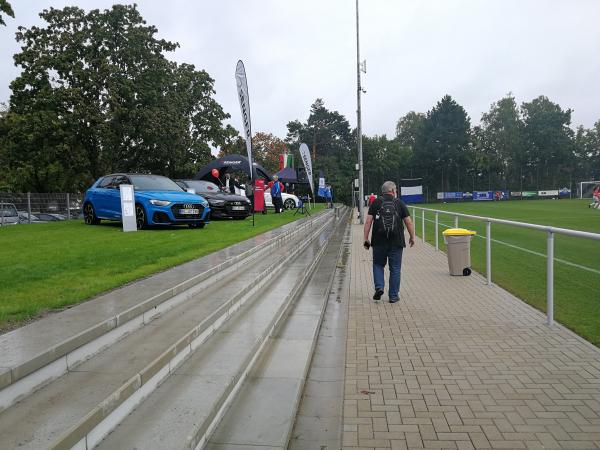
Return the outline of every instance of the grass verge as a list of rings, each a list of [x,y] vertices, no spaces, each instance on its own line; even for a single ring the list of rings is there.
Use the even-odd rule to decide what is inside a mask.
[[[600,241],[555,235],[554,306],[555,319],[596,345],[600,345]],[[546,233],[503,225],[491,224],[492,250],[492,278],[494,282],[541,311],[546,312]],[[424,205],[429,208],[559,227],[600,233],[600,211],[587,208],[587,200],[524,200],[503,202],[483,202]],[[472,241],[471,248],[472,268],[485,275],[485,223],[478,221],[459,218],[459,226],[477,231],[477,236]],[[428,242],[435,246],[435,213],[425,212],[426,226],[425,235]],[[445,251],[442,234],[443,230],[454,225],[453,217],[439,214],[439,248]],[[422,232],[422,222],[421,211],[416,212],[416,232],[420,236]],[[577,264],[584,267],[576,267],[568,263]]]
[[[267,215],[255,214],[255,227],[250,217],[243,221],[214,221],[201,230],[184,227],[159,228],[124,234],[119,223],[104,222],[97,226],[87,226],[81,221],[74,221],[0,227],[0,247],[2,251],[2,264],[0,272],[0,330],[7,330],[50,310],[58,309],[81,302],[98,294],[216,251],[303,217],[290,211],[277,215],[269,211]],[[323,204],[317,204],[313,213],[323,209]]]

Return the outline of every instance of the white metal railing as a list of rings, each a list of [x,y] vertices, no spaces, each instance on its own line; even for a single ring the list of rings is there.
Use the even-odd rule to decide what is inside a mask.
[[[554,235],[557,234],[600,241],[600,234],[556,227],[533,224],[522,222],[471,215],[448,211],[411,206],[413,213],[412,215],[416,223],[416,210],[421,210],[422,241],[425,242],[425,211],[435,213],[435,249],[439,250],[438,238],[439,214],[443,214],[454,217],[454,226],[458,228],[459,217],[482,221],[486,223],[486,277],[488,286],[492,284],[491,260],[491,224],[494,223],[541,231],[547,233],[547,323],[550,327],[554,321]]]

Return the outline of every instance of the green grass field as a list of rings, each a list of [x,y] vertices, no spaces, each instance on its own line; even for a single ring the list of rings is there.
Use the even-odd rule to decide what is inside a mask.
[[[554,296],[555,320],[570,328],[596,345],[600,345],[600,241],[555,235]],[[540,310],[546,312],[546,233],[537,231],[503,225],[492,224],[491,233],[492,241],[492,281]],[[589,209],[587,200],[530,200],[495,202],[478,202],[424,205],[427,208],[539,224],[591,232],[600,233],[600,210]],[[475,230],[478,236],[472,239],[471,249],[472,267],[485,276],[485,223],[478,221],[459,218],[459,227]],[[426,240],[435,246],[435,213],[426,212]],[[454,225],[454,218],[444,214],[439,214],[439,248],[445,251],[442,234],[443,230]],[[421,235],[422,226],[421,211],[416,211],[416,234]]]
[[[87,226],[81,221],[74,221],[4,227],[0,228],[1,267],[0,272],[0,332],[50,310],[60,308],[77,303],[127,283],[213,252],[302,217],[287,211],[282,214],[255,215],[256,226],[252,227],[252,216],[243,221],[214,221],[201,230],[178,227],[146,230],[133,233],[123,233],[119,223],[104,222],[97,226]],[[316,204],[317,211],[323,209],[323,204]]]

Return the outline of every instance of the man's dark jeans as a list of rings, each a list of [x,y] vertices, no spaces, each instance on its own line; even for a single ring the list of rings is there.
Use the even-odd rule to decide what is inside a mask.
[[[401,268],[403,248],[398,246],[373,246],[373,275],[375,290],[379,289],[383,290],[385,286],[384,275],[384,267],[389,260],[389,268],[390,272],[389,281],[389,300],[395,300],[399,298],[399,293],[401,277]]]

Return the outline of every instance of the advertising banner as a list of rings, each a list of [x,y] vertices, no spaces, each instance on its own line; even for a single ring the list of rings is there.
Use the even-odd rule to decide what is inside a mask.
[[[122,226],[124,232],[137,231],[135,207],[135,200],[134,185],[122,184],[119,187],[120,198],[121,202],[121,210]]]
[[[243,62],[239,60],[236,67],[235,75],[238,95],[244,128],[244,136],[246,141],[246,145],[250,170],[250,179],[252,180],[254,171],[252,161],[251,127],[250,110],[247,80]]]
[[[303,142],[300,146],[300,153],[306,172],[307,176],[313,196],[314,197],[313,175],[311,158],[310,153],[309,147]]]
[[[559,195],[559,191],[557,190],[545,190],[541,191],[538,191],[538,196],[541,197],[556,197]]]
[[[264,194],[265,188],[265,184],[263,178],[259,178],[255,180],[254,195],[254,212],[261,212],[265,210]]]
[[[523,191],[522,193],[522,197],[525,198],[530,198],[538,196],[536,191]]]
[[[421,185],[417,186],[400,186],[400,196],[402,200],[406,203],[423,203],[423,197],[422,186]]]
[[[494,192],[492,191],[474,191],[473,194],[473,201],[492,201],[494,198]]]
[[[322,171],[320,171],[319,176],[318,193],[317,195],[321,197],[326,197],[327,195],[326,188],[325,179],[324,175]]]
[[[494,191],[494,200],[497,201],[504,201],[509,199],[509,191],[505,190],[496,190],[498,191]]]
[[[440,200],[455,200],[462,199],[463,197],[463,193],[461,192],[438,192],[437,195],[437,199]],[[402,188],[402,192],[404,196],[404,188]]]
[[[518,198],[522,197],[522,192],[520,191],[511,191],[510,194],[511,197]]]

